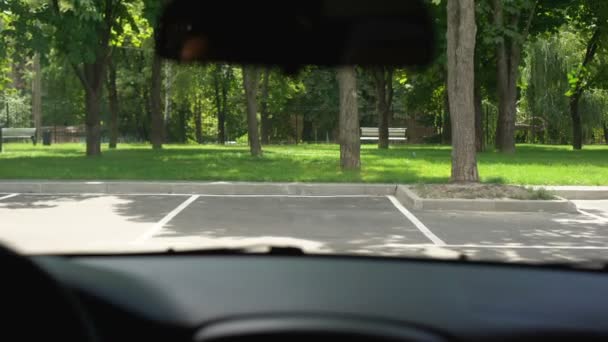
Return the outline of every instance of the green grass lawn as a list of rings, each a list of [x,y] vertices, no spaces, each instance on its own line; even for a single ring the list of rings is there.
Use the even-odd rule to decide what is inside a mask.
[[[378,150],[375,145],[362,145],[362,168],[360,172],[341,172],[339,168],[339,146],[333,145],[268,146],[264,148],[264,156],[260,158],[250,157],[247,146],[226,147],[210,145],[166,145],[162,151],[153,151],[146,145],[121,144],[117,150],[109,150],[104,147],[103,156],[96,158],[84,157],[84,144],[64,144],[47,147],[21,143],[8,143],[0,155],[0,179],[69,179],[84,180],[91,179],[114,180],[205,180],[252,181],[347,182],[426,183],[448,182],[450,173],[450,147],[413,145],[392,146],[390,150]],[[570,147],[562,146],[520,145],[515,155],[502,155],[493,151],[479,154],[479,171],[483,182],[518,184],[559,185],[608,185],[608,146],[588,146],[582,151],[572,151]]]

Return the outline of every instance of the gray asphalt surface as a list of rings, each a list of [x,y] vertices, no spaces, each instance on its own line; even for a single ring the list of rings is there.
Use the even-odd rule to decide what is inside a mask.
[[[578,261],[602,259],[608,260],[608,201],[577,201],[581,212],[577,214],[441,211],[419,211],[397,206],[387,197],[200,196],[174,195],[20,195],[0,194],[0,240],[26,253],[117,252],[196,248],[235,247],[270,244],[299,246],[310,252],[328,253],[442,257],[456,257],[462,253],[474,259],[514,261]]]

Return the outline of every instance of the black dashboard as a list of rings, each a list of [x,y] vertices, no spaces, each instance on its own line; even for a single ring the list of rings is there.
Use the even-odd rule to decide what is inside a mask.
[[[75,291],[103,341],[229,341],[257,337],[280,340],[296,337],[318,338],[326,335],[354,340],[504,340],[545,337],[562,338],[608,338],[608,276],[602,273],[508,265],[480,264],[465,262],[319,256],[205,255],[160,255],[156,256],[67,257],[37,256],[34,261],[63,284]]]

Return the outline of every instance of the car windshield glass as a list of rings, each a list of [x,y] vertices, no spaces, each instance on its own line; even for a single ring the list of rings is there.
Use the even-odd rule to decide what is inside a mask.
[[[60,0],[56,1],[0,0],[0,243],[30,254],[163,252],[259,246],[298,247],[309,253],[436,258],[462,258],[511,262],[572,262],[608,259],[608,91],[605,35],[608,10],[603,1],[425,1],[436,28],[436,57],[424,68],[345,66],[334,67],[306,66],[293,73],[280,68],[229,63],[187,64],[161,59],[154,51],[154,36],[163,1]]]

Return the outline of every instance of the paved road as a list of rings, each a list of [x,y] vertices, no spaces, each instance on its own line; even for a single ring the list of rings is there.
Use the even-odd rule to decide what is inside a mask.
[[[412,256],[453,257],[463,253],[474,259],[522,261],[579,261],[591,259],[608,259],[608,201],[577,201],[581,212],[577,214],[465,212],[457,211],[418,211],[404,207],[389,196],[320,196],[316,197],[280,196],[106,195],[50,195],[0,194],[0,240],[28,253],[128,251],[174,248],[231,247],[262,244],[297,245],[310,252],[353,253]]]

